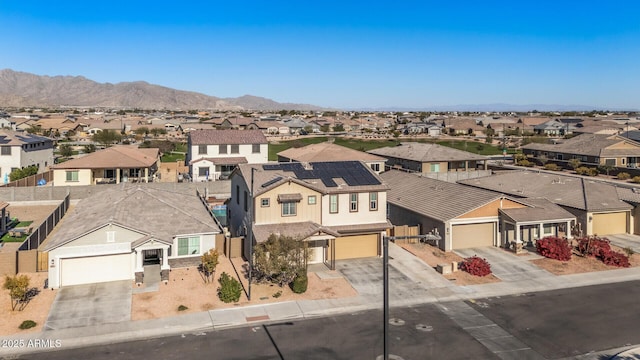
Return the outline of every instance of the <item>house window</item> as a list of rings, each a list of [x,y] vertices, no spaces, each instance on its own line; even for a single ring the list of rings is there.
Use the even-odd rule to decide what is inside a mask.
[[[329,200],[329,212],[332,213],[338,213],[338,195],[330,195]]]
[[[209,175],[209,168],[207,167],[202,167],[198,168],[198,175],[202,177],[205,177]]]
[[[227,146],[226,144],[223,144],[219,145],[219,154],[227,154]]]
[[[378,209],[378,194],[377,192],[376,192],[369,193],[370,210],[374,211]]]
[[[260,153],[260,144],[252,144],[252,153]]]
[[[66,171],[66,181],[69,182],[78,182],[79,180],[79,171],[75,170],[73,171]]]
[[[616,159],[605,159],[605,165],[610,166],[616,166]]]
[[[106,232],[107,236],[107,242],[111,243],[115,242],[115,231],[108,231]]]
[[[178,238],[178,256],[195,255],[200,253],[200,238],[196,236],[197,237],[192,237]]]
[[[113,169],[105,169],[104,172],[104,178],[108,178],[110,179],[115,178],[115,170]],[[45,165],[46,167],[46,164]]]
[[[0,155],[11,155],[11,147],[9,146],[2,146],[4,147],[0,147]]]
[[[555,228],[554,224],[544,224],[543,227],[543,235],[547,236],[548,235],[553,235],[554,233],[554,228]]]
[[[245,212],[248,211],[248,192],[246,191],[244,191],[244,210]]]
[[[238,206],[240,203],[240,192],[239,185],[237,185],[236,188],[236,200]]]
[[[231,154],[238,154],[239,152],[239,144],[232,144],[231,147]]]
[[[308,196],[308,205],[315,205],[317,200],[315,195],[310,195],[312,196]]]
[[[261,201],[261,207],[269,207],[270,205],[270,199],[268,198],[262,198]]]
[[[379,172],[380,170],[380,164],[378,163],[374,163],[370,164],[371,169],[376,172]]]
[[[199,145],[198,148],[198,154],[202,155],[206,155],[207,153],[207,145]]]
[[[439,170],[440,168],[440,164],[430,164],[430,172],[438,172],[441,170]]]
[[[351,194],[350,195],[350,212],[357,212],[358,210],[358,195],[357,193],[353,193]]]
[[[296,202],[283,202],[282,205],[282,216],[295,216],[296,214]]]

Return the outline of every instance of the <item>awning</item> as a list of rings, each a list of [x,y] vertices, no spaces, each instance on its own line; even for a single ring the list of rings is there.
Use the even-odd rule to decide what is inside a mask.
[[[299,193],[294,193],[290,194],[279,194],[278,197],[278,202],[282,203],[283,202],[298,202],[302,200],[302,195]]]

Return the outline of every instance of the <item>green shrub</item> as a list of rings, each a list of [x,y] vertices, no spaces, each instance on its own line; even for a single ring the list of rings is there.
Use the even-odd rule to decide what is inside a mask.
[[[630,257],[634,254],[635,254],[635,251],[630,247],[626,247],[622,249],[625,254]]]
[[[300,270],[295,278],[291,284],[291,288],[294,293],[300,294],[306,292],[308,285],[308,279],[307,275],[306,270],[302,269],[303,270]]]
[[[561,169],[561,167],[554,163],[547,163],[549,164],[545,164],[544,167],[545,170],[556,171],[560,171]]]
[[[517,164],[521,166],[527,167],[531,167],[534,166],[534,163],[533,163],[528,160],[525,159],[520,161]]]
[[[183,305],[179,305],[178,307],[178,311],[183,311],[188,310],[188,307],[187,307]]]
[[[625,172],[621,172],[617,174],[617,179],[622,180],[627,180],[631,178],[630,174]]]
[[[271,296],[274,298],[278,298],[282,296],[282,291],[278,291]]]
[[[636,183],[640,183],[640,176],[636,176],[632,178],[631,181],[631,182]]]
[[[599,174],[599,170],[596,168],[590,168],[583,166],[576,168],[575,170],[578,175],[591,176],[596,176]]]
[[[242,287],[239,281],[234,278],[230,276],[224,271],[221,275],[219,280],[220,286],[218,289],[218,295],[221,300],[226,303],[234,302],[238,302],[240,298],[242,290]]]
[[[19,328],[24,330],[25,329],[29,329],[34,327],[38,324],[37,323],[31,320],[24,320],[19,326]]]

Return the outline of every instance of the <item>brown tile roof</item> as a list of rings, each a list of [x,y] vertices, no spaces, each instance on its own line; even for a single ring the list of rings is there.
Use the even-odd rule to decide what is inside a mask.
[[[487,160],[488,157],[448,147],[435,144],[409,142],[405,142],[397,146],[380,148],[368,151],[369,153],[389,158],[405,159],[420,162],[446,161]]]
[[[322,232],[334,236],[340,236],[337,232],[313,222],[307,221],[309,222],[287,223],[256,225],[253,226],[253,235],[258,243],[266,241],[271,234],[289,236],[294,238],[305,239],[310,236]]]
[[[568,212],[568,211],[546,199],[540,198],[533,199],[533,198],[521,199],[526,204],[530,207],[523,208],[501,209],[499,210],[513,220],[517,222],[537,221],[570,220],[575,219],[575,215]]]
[[[339,161],[356,160],[368,162],[369,161],[386,161],[386,158],[334,144],[335,143],[323,142],[324,143],[312,144],[298,148],[292,148],[279,152],[277,155],[294,161],[303,162],[334,161]]]
[[[543,172],[523,171],[510,171],[486,177],[459,181],[462,184],[503,193],[513,196],[531,198],[545,198],[556,204],[589,211],[606,211],[629,210],[633,207],[620,199],[616,187],[609,184],[584,178],[568,176]]]
[[[522,146],[523,149],[527,149],[554,152],[559,152],[573,154],[602,157],[607,155],[612,156],[621,155],[640,156],[640,145],[630,140],[614,135],[588,134],[583,134],[564,140],[557,144],[541,144],[533,143]],[[622,142],[626,142],[635,145],[637,149],[605,149],[608,147]]]
[[[18,132],[5,129],[1,129],[0,132],[0,145],[5,145],[18,146],[26,144],[41,142],[47,142],[51,143],[54,141],[52,139],[45,137],[31,134],[24,132]]]
[[[145,168],[151,166],[158,161],[159,153],[159,149],[155,148],[138,148],[130,146],[114,146],[106,149],[94,152],[80,158],[70,160],[60,164],[53,165],[52,169],[93,169],[116,168]]]
[[[446,182],[396,170],[391,170],[381,174],[382,179],[389,185],[390,189],[387,193],[387,203],[397,206],[440,221],[448,221],[466,213],[503,197],[503,195],[492,191],[474,188],[454,183]]]
[[[229,144],[263,144],[268,142],[262,131],[258,130],[197,130],[189,132],[190,141],[192,145],[206,145]]]
[[[378,232],[386,230],[394,226],[388,221],[380,223],[359,224],[336,226],[332,226],[326,227],[339,233],[341,235],[345,235],[357,233],[363,233]]]
[[[143,241],[143,237],[148,235],[167,243],[171,243],[174,236],[188,234],[211,233],[220,233],[220,229],[208,210],[202,203],[195,193],[190,195],[147,187],[131,185],[125,185],[98,192],[82,200],[65,216],[65,220],[51,237],[43,244],[45,252],[70,242],[87,233],[112,223],[119,225],[141,232],[141,236],[137,240],[136,244]]]
[[[207,158],[199,158],[190,162],[190,164],[192,164],[205,160],[211,162],[216,165],[228,165],[245,164],[249,161],[244,157],[218,157],[214,158],[210,157],[205,157]]]

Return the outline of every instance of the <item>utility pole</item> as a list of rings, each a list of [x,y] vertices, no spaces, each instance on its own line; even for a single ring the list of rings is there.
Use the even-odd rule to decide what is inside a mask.
[[[247,235],[249,238],[249,260],[248,283],[248,292],[247,296],[249,301],[251,300],[251,286],[252,282],[253,262],[253,233],[252,228],[254,220],[254,204],[255,202],[253,197],[254,179],[254,174],[255,168],[253,167],[251,168],[250,193],[250,206],[249,219],[250,221],[247,233]]]
[[[441,241],[441,236],[437,234],[432,234],[408,236],[394,236],[390,237],[383,234],[383,322],[383,360],[389,360],[389,336],[388,332],[389,324],[389,256],[388,250],[389,246],[389,240],[419,239],[421,241],[432,240]]]

